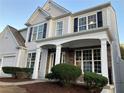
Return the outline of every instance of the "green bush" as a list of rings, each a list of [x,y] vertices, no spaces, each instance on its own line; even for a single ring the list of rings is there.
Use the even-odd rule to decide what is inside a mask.
[[[13,77],[17,78],[18,76],[17,77],[18,73],[19,73],[23,72],[27,74],[28,76],[29,77],[30,77],[33,71],[34,70],[30,68],[26,68],[14,67],[2,67],[3,72],[7,74],[11,74]]]
[[[50,73],[45,76],[45,77],[49,79],[55,79],[54,75],[52,74],[54,73]]]
[[[51,69],[52,73],[48,74],[47,77],[47,78],[52,79],[60,80],[58,81],[65,85],[67,84],[71,84],[70,83],[75,81],[81,74],[81,69],[73,65],[67,64],[59,64],[55,66]]]
[[[107,86],[108,81],[109,80],[105,77],[101,75],[95,73],[89,72],[85,72],[84,75],[84,80],[88,87],[91,88],[97,88],[102,89],[106,84]]]
[[[3,72],[7,74],[10,74],[14,77],[16,77],[16,73],[20,71],[21,70],[17,67],[2,67]]]

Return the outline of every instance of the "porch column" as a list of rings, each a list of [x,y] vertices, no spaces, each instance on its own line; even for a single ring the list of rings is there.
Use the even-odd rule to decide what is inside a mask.
[[[40,59],[41,48],[40,47],[36,49],[36,57],[34,67],[32,78],[34,79],[38,79],[38,71]]]
[[[56,48],[56,54],[55,61],[55,65],[60,64],[61,52],[61,45],[57,45]]]
[[[108,78],[108,66],[107,53],[107,40],[106,39],[102,39],[101,42],[101,69],[102,75]]]
[[[39,75],[38,75],[40,79],[45,79],[46,69],[47,62],[48,58],[48,49],[42,48],[41,59],[39,73]]]

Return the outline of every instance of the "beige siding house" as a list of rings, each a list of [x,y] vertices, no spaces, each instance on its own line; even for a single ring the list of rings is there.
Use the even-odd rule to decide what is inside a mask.
[[[14,28],[8,25],[0,35],[0,61],[1,67],[6,66],[15,66],[32,68],[34,69],[32,77],[34,79],[45,79],[45,75],[50,72],[51,69],[54,65],[62,63],[67,63],[72,64],[81,68],[82,70],[82,75],[86,71],[94,72],[102,75],[108,78],[109,82],[107,86],[103,89],[102,93],[124,93],[120,92],[117,72],[118,66],[116,65],[120,63],[120,57],[121,59],[120,52],[118,34],[117,26],[116,21],[116,14],[111,4],[112,3],[107,3],[103,4],[74,13],[72,13],[52,0],[48,0],[43,7],[38,7],[27,21],[25,24],[27,28],[19,30],[18,31]],[[2,69],[1,72],[2,74]]]

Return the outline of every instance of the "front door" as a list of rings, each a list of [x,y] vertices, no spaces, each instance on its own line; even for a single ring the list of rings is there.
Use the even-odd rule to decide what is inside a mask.
[[[55,53],[50,53],[50,57],[49,66],[48,73],[52,72],[51,71],[51,69],[55,64]]]

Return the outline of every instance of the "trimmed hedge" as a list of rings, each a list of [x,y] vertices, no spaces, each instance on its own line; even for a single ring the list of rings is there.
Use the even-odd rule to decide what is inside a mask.
[[[51,73],[47,75],[46,74],[46,78],[51,79],[53,79],[60,80],[58,81],[64,85],[69,84],[72,82],[76,81],[76,80],[81,74],[81,69],[73,65],[67,64],[59,64],[55,66],[51,69],[51,72],[53,73]]]
[[[18,73],[22,73],[22,72],[27,74],[28,77],[27,78],[31,77],[32,73],[33,73],[33,69],[29,68],[25,68],[15,67],[2,67],[3,72],[7,74],[11,74],[13,77],[18,78],[17,74],[18,76]]]
[[[85,72],[84,75],[84,80],[88,87],[91,88],[97,88],[101,89],[106,85],[108,84],[108,79],[105,77],[101,75],[95,73],[89,72]]]

